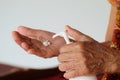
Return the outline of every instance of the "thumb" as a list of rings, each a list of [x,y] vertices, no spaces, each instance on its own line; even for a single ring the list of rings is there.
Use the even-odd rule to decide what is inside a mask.
[[[77,30],[72,28],[68,25],[66,27],[66,31],[68,35],[72,37],[77,41],[89,41],[94,40],[92,38],[88,36]]]

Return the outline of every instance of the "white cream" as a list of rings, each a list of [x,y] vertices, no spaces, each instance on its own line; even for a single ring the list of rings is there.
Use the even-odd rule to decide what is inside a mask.
[[[49,46],[50,44],[51,43],[47,40],[43,42],[44,47],[45,46]]]
[[[63,32],[61,32],[57,34],[53,35],[52,39],[53,38],[54,38],[58,36],[60,36],[64,38],[66,42],[66,44],[70,44],[70,41],[65,31]]]

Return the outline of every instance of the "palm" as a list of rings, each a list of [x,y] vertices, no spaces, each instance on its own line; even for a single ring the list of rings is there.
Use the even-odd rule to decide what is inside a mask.
[[[25,50],[29,53],[34,54],[38,56],[44,57],[46,58],[56,56],[59,54],[59,48],[64,44],[65,44],[64,40],[60,37],[58,37],[54,39],[51,37],[55,34],[54,33],[46,31],[41,30],[37,30],[24,27],[19,27],[21,28],[17,30],[19,31],[13,31],[13,37],[17,44],[19,45]],[[43,43],[44,41],[48,40],[49,40],[50,44],[49,46],[44,46]]]

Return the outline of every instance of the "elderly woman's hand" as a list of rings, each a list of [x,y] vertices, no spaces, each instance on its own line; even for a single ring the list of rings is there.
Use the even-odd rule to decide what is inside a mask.
[[[63,38],[59,37],[58,37],[54,39],[52,39],[52,36],[55,34],[52,32],[45,31],[43,30],[33,29],[22,26],[20,26],[17,31],[14,31],[12,32],[13,38],[19,46],[29,53],[36,55],[41,57],[48,58],[55,56],[57,56],[59,54],[59,50],[61,46],[63,46],[64,43],[65,45],[65,42]],[[49,42],[50,45],[46,46],[42,45],[44,44],[42,43],[46,41],[50,41]]]
[[[64,77],[69,79],[70,78],[86,75],[94,75],[102,73],[106,72],[104,71],[107,70],[112,70],[107,68],[110,66],[112,67],[111,63],[114,57],[110,48],[105,46],[101,43],[100,43],[88,36],[72,28],[71,28],[68,26],[66,30],[68,34],[69,35],[73,37],[76,41],[76,42],[69,44],[68,44],[64,46],[60,49],[60,55],[58,56],[58,60],[62,63],[59,65],[59,69],[62,71],[65,71]],[[113,71],[115,69],[114,65],[113,67]]]

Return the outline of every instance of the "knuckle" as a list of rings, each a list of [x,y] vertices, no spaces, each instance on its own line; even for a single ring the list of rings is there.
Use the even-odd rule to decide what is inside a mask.
[[[60,62],[64,61],[63,60],[62,55],[58,55],[57,60]]]
[[[76,48],[81,48],[81,46],[79,42],[78,42],[74,44]]]
[[[59,53],[63,53],[65,48],[64,46],[62,47],[61,47],[59,51],[61,52]]]
[[[76,44],[75,42],[75,47],[78,49],[82,49],[82,51],[85,47],[85,42],[77,42]]]
[[[68,71],[72,68],[71,67],[70,65],[66,63],[63,63],[59,65],[59,70],[64,71]]]

